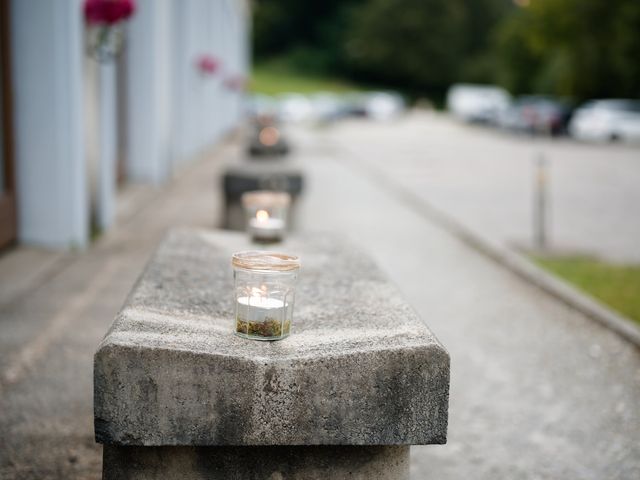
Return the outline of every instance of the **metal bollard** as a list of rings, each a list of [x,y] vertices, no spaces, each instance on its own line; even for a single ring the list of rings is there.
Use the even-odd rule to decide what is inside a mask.
[[[547,161],[543,153],[539,153],[534,161],[535,175],[534,190],[533,223],[534,247],[539,250],[544,250],[547,245],[547,192],[548,176]]]

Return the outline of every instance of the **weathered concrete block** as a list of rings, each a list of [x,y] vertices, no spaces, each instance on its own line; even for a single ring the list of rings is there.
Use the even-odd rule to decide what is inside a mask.
[[[291,337],[278,342],[254,342],[234,336],[231,252],[252,248],[243,234],[184,230],[173,232],[159,248],[96,353],[94,369],[95,440],[104,444],[148,446],[365,445],[404,445],[446,442],[449,378],[449,358],[447,352],[374,264],[357,249],[328,236],[289,240],[276,249],[301,255],[303,264],[299,282]]]
[[[201,480],[315,480],[338,479],[361,480],[403,480],[409,477],[409,446],[305,446],[181,447],[137,447],[105,445],[103,457],[103,480],[158,480],[162,479]]]
[[[222,215],[224,228],[236,230],[245,230],[246,220],[240,199],[243,193],[258,190],[271,190],[287,192],[291,195],[292,201],[288,222],[289,226],[295,222],[294,214],[297,197],[301,194],[304,184],[304,178],[301,166],[293,160],[275,159],[253,161],[245,159],[232,161],[225,167],[222,178],[224,197]]]
[[[294,161],[276,158],[267,160],[253,161],[244,159],[240,161],[231,162],[226,166],[223,176],[223,190],[227,199],[239,199],[244,192],[255,190],[274,190],[288,192],[293,198],[301,193],[303,186],[303,177],[301,165]]]

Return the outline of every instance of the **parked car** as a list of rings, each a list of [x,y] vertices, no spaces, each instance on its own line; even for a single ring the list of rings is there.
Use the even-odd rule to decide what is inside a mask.
[[[365,93],[361,92],[350,92],[342,95],[341,101],[342,99],[341,113],[342,117],[363,117],[367,115],[366,106],[367,97]]]
[[[631,141],[640,142],[640,100],[622,99],[604,99],[600,100],[594,100],[586,103],[576,110],[569,127],[570,134],[576,138],[589,141]]]
[[[285,122],[298,123],[311,119],[313,112],[313,107],[311,102],[305,95],[297,93],[286,93],[278,96],[279,106],[279,118]]]
[[[571,109],[568,104],[560,100],[550,96],[536,95],[528,95],[516,98],[514,102],[501,115],[498,122],[501,127],[515,131],[537,134],[544,134],[559,135],[565,133],[566,129],[571,113]]]
[[[466,84],[455,84],[449,89],[446,100],[447,110],[455,117],[463,121],[496,124],[503,113],[509,106],[511,102],[511,98],[508,92],[500,87],[488,85]]]
[[[342,102],[339,96],[330,92],[319,92],[311,95],[310,99],[313,111],[312,112],[312,117],[318,122],[330,122],[339,119],[342,115]]]
[[[381,91],[377,92],[372,92],[366,95],[364,106],[367,117],[372,119],[381,121],[390,120],[397,117],[403,113],[405,109],[405,103],[403,97],[399,94],[395,92],[390,92]]]

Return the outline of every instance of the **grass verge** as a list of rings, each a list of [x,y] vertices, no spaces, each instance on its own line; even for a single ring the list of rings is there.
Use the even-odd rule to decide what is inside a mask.
[[[307,94],[322,91],[326,92],[341,93],[362,90],[359,86],[342,79],[305,74],[295,70],[290,67],[283,61],[273,61],[259,63],[253,66],[250,86],[251,92],[271,95],[290,92]]]
[[[543,268],[575,285],[580,289],[640,324],[640,265],[620,265],[581,256],[559,257],[545,257],[533,256],[533,260]]]

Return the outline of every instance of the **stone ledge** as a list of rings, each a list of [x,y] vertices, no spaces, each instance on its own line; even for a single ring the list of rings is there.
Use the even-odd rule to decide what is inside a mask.
[[[258,478],[272,480],[314,480],[337,479],[362,480],[404,480],[409,478],[410,455],[408,446],[306,446],[180,447],[131,447],[106,445],[104,449],[103,480],[120,480],[134,478],[138,480],[174,479],[187,480],[242,480]]]
[[[157,251],[95,355],[94,396],[96,441],[119,445],[400,445],[442,443],[446,442],[449,377],[449,354],[370,260],[360,252],[330,236],[292,240],[275,248],[301,255],[302,265],[291,337],[278,342],[249,341],[233,336],[231,252],[251,248],[244,234],[182,230],[173,232]]]

